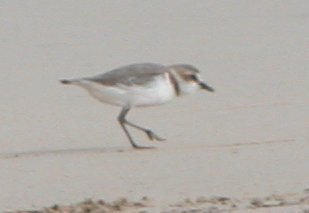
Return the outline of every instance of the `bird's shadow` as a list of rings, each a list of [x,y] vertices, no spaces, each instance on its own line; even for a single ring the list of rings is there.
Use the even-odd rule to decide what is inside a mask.
[[[131,152],[136,150],[129,147],[128,148],[112,147],[105,148],[99,147],[90,147],[88,148],[74,148],[62,149],[42,150],[33,150],[20,152],[16,152],[0,153],[0,159],[24,158],[29,157],[36,157],[52,155],[65,155],[84,154],[91,154],[98,153],[96,154],[105,153],[114,153]]]

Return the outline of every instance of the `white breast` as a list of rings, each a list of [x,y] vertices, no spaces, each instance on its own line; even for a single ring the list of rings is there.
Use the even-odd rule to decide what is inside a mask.
[[[156,76],[153,80],[147,84],[143,85],[133,86],[123,86],[124,89],[128,91],[127,93],[128,101],[129,105],[134,106],[147,106],[158,105],[163,104],[172,99],[175,95],[174,89],[171,83],[168,78],[168,74],[166,72],[165,74],[160,76]]]

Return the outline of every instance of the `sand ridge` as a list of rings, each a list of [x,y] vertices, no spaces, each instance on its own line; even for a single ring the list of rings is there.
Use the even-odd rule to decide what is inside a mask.
[[[143,197],[137,201],[130,201],[124,197],[111,202],[107,202],[103,200],[96,200],[88,199],[80,203],[69,205],[56,204],[50,207],[47,207],[40,210],[21,211],[17,211],[13,213],[64,213],[74,212],[87,213],[85,212],[94,213],[115,213],[119,212],[130,213],[175,213],[207,213],[250,212],[254,213],[279,212],[309,213],[309,190],[305,189],[302,193],[276,194],[270,196],[259,198],[235,199],[236,198],[222,197],[218,196],[209,198],[201,196],[194,199],[187,198],[180,202],[173,204],[169,204],[164,207],[157,206],[149,197]],[[6,212],[10,213],[14,212]]]

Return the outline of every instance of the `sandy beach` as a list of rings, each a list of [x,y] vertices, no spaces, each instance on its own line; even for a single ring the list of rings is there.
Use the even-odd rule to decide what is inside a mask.
[[[0,80],[0,201],[0,212],[32,211],[63,212],[72,210],[102,212],[199,212],[220,212],[251,213],[286,212],[309,213],[309,107],[309,63],[308,38],[309,2],[305,0],[270,1],[266,0],[252,1],[189,1],[185,0],[155,1],[10,1],[0,1]],[[203,79],[217,91],[213,94],[202,91],[194,95],[176,99],[163,106],[133,109],[128,119],[152,129],[167,140],[163,142],[150,142],[142,133],[132,130],[135,139],[140,145],[155,146],[157,149],[138,151],[132,149],[116,120],[119,113],[119,108],[99,103],[79,88],[63,86],[58,79],[90,76],[108,71],[119,66],[141,62],[151,62],[164,64],[185,63],[193,64],[201,70]]]

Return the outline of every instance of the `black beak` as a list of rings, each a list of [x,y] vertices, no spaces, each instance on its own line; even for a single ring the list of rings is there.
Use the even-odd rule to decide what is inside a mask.
[[[206,84],[207,83],[201,82],[199,82],[199,84],[202,90],[203,89],[208,90],[210,92],[214,92],[214,89]]]

